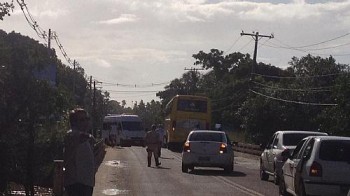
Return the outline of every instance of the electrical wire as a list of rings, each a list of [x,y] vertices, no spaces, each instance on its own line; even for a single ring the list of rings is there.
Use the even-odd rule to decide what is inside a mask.
[[[336,106],[339,104],[329,104],[315,103],[305,102],[289,100],[279,98],[271,97],[273,96],[268,96],[263,94],[250,89],[249,91],[253,93],[264,97],[270,99],[279,101],[283,102],[299,104],[304,105],[321,106]]]
[[[346,34],[333,38],[328,40],[322,41],[318,43],[311,44],[302,46],[294,46],[291,48],[307,48],[313,46],[319,45],[332,41],[339,39],[346,36],[350,35],[350,33],[346,33]]]
[[[27,6],[24,2],[24,0],[22,0],[22,4],[19,0],[17,0],[17,2],[21,9],[27,22],[34,31],[35,31],[39,38],[44,39],[46,43],[47,41],[48,43],[46,32],[42,30],[38,24],[34,19],[32,15],[31,15]]]
[[[224,55],[232,49],[241,38],[243,36],[239,36],[238,39],[236,39],[230,47],[229,49],[228,49],[223,53]]]
[[[60,41],[56,32],[53,32],[53,36],[52,36],[59,48],[63,56],[69,64],[70,66],[74,66],[72,61],[71,60],[68,56],[65,50]]]
[[[314,78],[319,78],[332,76],[345,75],[349,73],[338,73],[330,74],[318,75],[308,76],[296,77],[280,76],[267,75],[255,73],[251,73],[251,75],[253,75],[260,76],[266,78],[283,79],[297,79]]]
[[[329,89],[335,87],[336,86],[320,87],[316,88],[300,89],[283,88],[282,88],[271,86],[257,82],[253,81],[253,83],[261,86],[265,87],[265,89],[270,89],[280,91],[286,91],[303,92],[327,92],[332,91]]]

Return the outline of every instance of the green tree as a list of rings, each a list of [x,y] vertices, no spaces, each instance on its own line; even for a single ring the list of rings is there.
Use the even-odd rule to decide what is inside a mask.
[[[0,3],[0,20],[3,20],[4,16],[10,16],[10,12],[13,11],[14,7],[13,1],[12,0],[10,4],[9,2]]]

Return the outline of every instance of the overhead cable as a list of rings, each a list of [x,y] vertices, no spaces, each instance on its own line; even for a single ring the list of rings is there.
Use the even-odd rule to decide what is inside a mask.
[[[279,76],[267,75],[255,73],[250,73],[253,75],[260,76],[266,78],[284,79],[296,79],[313,78],[317,78],[333,76],[342,75],[349,74],[347,73],[340,73],[328,74],[320,75],[304,76],[300,76],[302,77],[298,76],[299,77],[292,76]]]
[[[45,40],[45,42],[48,42],[47,37],[48,37],[45,31],[42,30],[38,24],[34,19],[30,13],[28,8],[24,1],[25,0],[22,0],[22,4],[19,0],[17,0],[17,2],[21,9],[24,15],[26,20],[30,26],[32,28],[33,28],[39,37],[40,38]]]
[[[253,93],[264,97],[270,99],[279,101],[284,102],[298,104],[304,105],[321,106],[336,106],[339,104],[334,104],[330,103],[332,104],[315,103],[305,102],[289,100],[279,98],[271,97],[273,96],[268,96],[263,94],[250,89],[249,91]]]
[[[321,87],[315,88],[299,89],[283,88],[282,88],[271,86],[257,82],[253,81],[253,83],[261,86],[265,87],[265,89],[269,89],[281,91],[290,91],[299,92],[297,91],[302,92],[327,92],[332,91],[329,89],[334,87],[335,86]]]

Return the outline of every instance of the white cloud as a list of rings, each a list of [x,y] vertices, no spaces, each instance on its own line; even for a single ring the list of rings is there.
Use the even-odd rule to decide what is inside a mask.
[[[58,17],[64,16],[68,14],[68,11],[67,10],[63,10],[60,9],[56,10],[46,10],[42,12],[40,12],[40,17],[44,18],[45,17],[49,17],[55,19],[60,18]]]
[[[281,42],[294,46],[308,45],[336,37],[349,32],[350,20],[350,1],[333,0],[232,0],[143,0],[48,0],[44,2],[37,0],[27,2],[27,6],[42,29],[46,30],[50,28],[57,33],[64,48],[70,58],[78,61],[85,70],[87,74],[117,82],[128,83],[147,83],[169,81],[181,76],[184,72],[184,67],[190,67],[195,60],[191,56],[201,50],[208,53],[213,47],[224,51],[229,48],[229,52],[248,52],[252,55],[255,45],[250,36],[240,36],[241,29],[247,32],[257,31],[261,34],[269,35],[274,32],[275,38],[270,40],[277,45]],[[262,44],[266,41],[263,37],[259,43],[257,61],[266,63],[285,68],[293,55],[299,57],[307,54],[299,51],[268,47]],[[13,14],[1,22],[1,28],[8,32],[15,31],[44,43],[27,23],[18,5]],[[318,52],[332,54],[347,54],[350,48],[345,46],[331,50]],[[340,40],[336,40],[331,44],[350,43],[350,36]],[[52,46],[56,51],[61,60],[66,63],[54,41]],[[349,56],[335,57],[341,59],[341,64],[350,62]],[[232,44],[239,39],[238,43]]]
[[[128,23],[138,21],[139,19],[136,15],[130,14],[122,14],[120,17],[108,20],[102,21],[101,21],[98,23],[105,24],[110,24],[108,25],[115,24]]]
[[[103,59],[95,59],[96,66],[104,68],[110,68],[111,66],[111,64],[107,61]]]

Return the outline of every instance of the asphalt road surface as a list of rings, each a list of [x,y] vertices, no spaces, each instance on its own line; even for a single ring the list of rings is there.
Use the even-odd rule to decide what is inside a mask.
[[[197,196],[210,195],[261,196],[265,195],[270,196],[278,195],[278,186],[274,185],[271,181],[261,181],[259,178],[259,166],[257,157],[246,158],[237,153],[235,157],[234,173],[230,174],[226,174],[221,168],[195,168],[195,171],[188,173],[181,172],[181,153],[173,152],[162,148],[161,167],[155,167],[153,157],[152,160],[152,167],[147,167],[147,154],[145,148],[134,146],[132,147],[107,147],[105,156],[96,174],[96,183],[93,196],[118,195],[148,195],[152,196],[157,195],[199,195]]]

